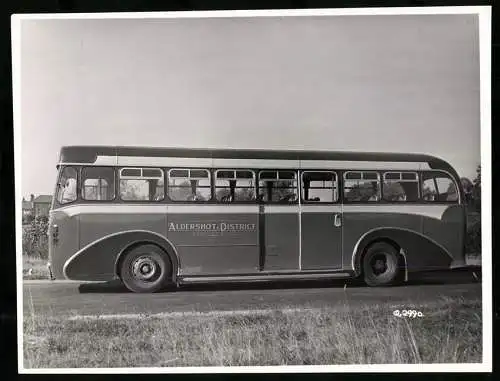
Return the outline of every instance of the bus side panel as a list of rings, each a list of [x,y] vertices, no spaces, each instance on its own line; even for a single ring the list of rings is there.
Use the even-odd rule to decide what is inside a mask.
[[[120,269],[118,266],[118,254],[114,255],[101,255],[104,253],[121,253],[129,246],[137,243],[146,242],[155,244],[167,251],[171,260],[176,268],[177,263],[177,259],[168,242],[164,237],[154,233],[142,230],[131,230],[105,236],[104,238],[93,242],[81,250],[66,263],[64,271],[68,279],[88,281],[106,281],[114,279],[119,275]]]
[[[422,215],[411,213],[409,209],[408,214],[384,211],[382,205],[343,205],[343,211],[342,221],[343,267],[346,270],[351,270],[353,258],[356,249],[358,249],[362,238],[374,230],[382,228],[396,228],[409,230],[420,234],[422,230]],[[405,205],[398,206],[401,210]]]
[[[423,226],[423,234],[431,239],[435,241],[445,249],[453,259],[452,266],[465,266],[465,231],[464,227],[466,223],[466,217],[463,205],[450,205],[444,209],[440,218],[425,218]],[[427,207],[432,208],[443,210],[443,205],[436,205]]]
[[[241,208],[243,212],[239,214],[239,206],[216,206],[210,205],[188,206],[177,205],[169,207],[167,218],[167,237],[175,246],[179,256],[180,264],[180,275],[210,275],[243,274],[255,273],[259,271],[259,259],[258,206],[254,205]]]
[[[165,236],[165,226],[166,222],[165,211],[159,213],[112,213],[98,213],[80,214],[79,218],[80,232],[80,240],[79,245],[80,249],[89,244],[108,235],[131,230],[144,230],[153,232]],[[115,255],[119,253],[103,253],[103,255]]]
[[[166,219],[165,210],[158,206],[156,213],[140,213],[136,211],[127,213],[127,205],[122,205],[120,209],[116,209],[116,213],[105,212],[101,213],[94,211],[95,205],[82,208],[78,217],[79,223],[79,250],[83,250],[77,259],[67,268],[67,276],[72,275],[74,280],[109,280],[115,276],[115,264],[120,252],[133,243],[138,243],[137,239],[141,238],[149,242],[157,236],[146,235],[141,237],[136,235],[120,234],[128,231],[141,231],[157,233],[161,236],[165,236]],[[84,250],[87,246],[91,246]]]
[[[63,272],[63,267],[65,263],[71,256],[77,252],[79,248],[78,237],[78,217],[67,213],[64,208],[60,210],[54,210],[50,211],[48,234],[49,244],[49,260],[53,277],[58,280],[65,279]],[[57,234],[56,238],[53,234]]]
[[[388,228],[380,228],[372,231],[361,240],[356,251],[355,264],[358,273],[361,267],[361,259],[363,251],[373,242],[379,240],[390,240],[398,244],[399,247],[403,249],[408,272],[413,272],[437,269],[445,269],[449,267],[452,259],[448,253],[434,241],[413,230],[386,227]]]
[[[264,271],[283,270],[299,270],[299,218],[298,213],[275,213],[271,212],[265,214],[265,252]]]
[[[356,255],[356,262],[369,243],[382,238],[390,239],[400,246],[405,252],[408,272],[441,269],[445,269],[455,264],[459,265],[463,263],[464,217],[462,206],[454,205],[431,204],[413,205],[398,205],[399,210],[394,210],[395,206],[369,206],[363,213],[362,206],[345,205],[343,218],[344,258],[344,267],[352,266],[352,255]],[[393,213],[387,213],[392,207]],[[376,212],[377,208],[380,212]]]

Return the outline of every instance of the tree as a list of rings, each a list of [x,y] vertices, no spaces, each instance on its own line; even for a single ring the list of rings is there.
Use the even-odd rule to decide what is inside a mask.
[[[473,184],[468,178],[464,177],[463,176],[460,180],[461,185],[464,193],[467,204],[470,204],[472,200],[472,196]]]
[[[473,181],[472,196],[473,204],[476,210],[479,212],[481,211],[481,167],[479,164],[476,170],[476,176],[474,180]]]
[[[40,258],[45,259],[48,257],[48,239],[47,235],[48,227],[48,217],[43,215],[35,217],[32,221],[30,225],[23,229],[23,241],[22,239],[23,253],[24,255],[40,257]]]
[[[31,213],[27,214],[27,215],[23,217],[23,224],[31,224],[31,223],[34,219],[34,217],[32,213]]]

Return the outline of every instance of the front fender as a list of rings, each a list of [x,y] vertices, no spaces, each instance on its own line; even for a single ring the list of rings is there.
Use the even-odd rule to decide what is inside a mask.
[[[150,231],[140,230],[134,230],[110,234],[103,237],[89,244],[80,250],[68,259],[64,265],[63,270],[64,276],[68,279],[72,280],[93,281],[108,281],[116,278],[118,273],[117,265],[120,257],[125,250],[132,245],[139,243],[150,243],[155,244],[162,248],[168,255],[172,263],[174,282],[179,266],[179,262],[176,250],[172,244],[166,238],[159,234]]]
[[[361,259],[364,252],[371,243],[378,241],[384,241],[393,242],[403,250],[405,254],[406,264],[408,272],[424,271],[429,270],[449,268],[453,259],[449,252],[440,244],[416,231],[399,228],[382,228],[375,229],[361,236],[353,250],[352,266],[358,276],[361,272]]]

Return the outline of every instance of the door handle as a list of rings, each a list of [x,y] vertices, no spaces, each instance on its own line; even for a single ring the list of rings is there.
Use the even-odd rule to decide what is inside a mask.
[[[340,227],[342,223],[341,219],[341,215],[338,213],[334,215],[334,226],[336,227]]]

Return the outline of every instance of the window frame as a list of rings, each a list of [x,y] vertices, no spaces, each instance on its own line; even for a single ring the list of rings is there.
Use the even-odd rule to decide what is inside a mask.
[[[72,165],[66,165],[68,166],[63,166],[58,175],[56,186],[56,193],[54,198],[58,205],[64,206],[69,205],[76,202],[80,200],[80,173],[81,167],[76,166]],[[64,172],[67,168],[71,168],[75,170],[76,176],[76,196],[74,200],[67,202],[63,203],[59,201],[58,195],[59,195],[60,186],[59,185]]]
[[[164,200],[173,203],[178,203],[201,204],[212,203],[214,199],[214,184],[212,180],[212,172],[211,168],[187,167],[172,167],[167,170],[167,175],[165,183],[165,196]],[[170,191],[169,193],[171,187],[170,182],[170,178],[171,171],[179,170],[188,171],[188,180],[195,179],[202,180],[200,179],[206,180],[207,178],[195,177],[191,178],[191,170],[201,170],[207,172],[208,177],[209,186],[203,186],[202,188],[210,190],[210,197],[206,200],[197,200],[193,201],[185,200],[173,200],[170,196]],[[180,188],[180,186],[175,186],[174,184],[173,188]]]
[[[343,170],[342,175],[342,185],[341,198],[343,204],[378,204],[383,203],[381,174],[379,170],[361,169],[360,170],[356,169],[357,170]],[[346,196],[346,191],[345,193],[346,187],[346,181],[354,180],[363,181],[374,181],[376,180],[363,179],[363,173],[374,173],[377,175],[378,191],[379,198],[375,201],[363,201],[361,200],[357,201],[349,200]],[[346,179],[347,173],[361,173],[361,179]]]
[[[453,175],[447,171],[438,169],[432,169],[420,171],[420,185],[421,197],[420,201],[423,203],[433,205],[437,204],[456,205],[463,205],[460,189]],[[430,178],[424,180],[425,174],[432,174],[432,180],[436,190],[439,195],[439,188],[435,177],[440,177],[437,175],[441,174],[441,177],[447,178],[454,184],[457,194],[457,198],[455,201],[439,200],[434,200],[432,201],[423,199],[423,182],[426,180],[430,180]]]
[[[322,205],[327,204],[337,204],[341,203],[341,192],[340,190],[341,186],[340,177],[338,171],[330,170],[322,170],[306,169],[300,171],[300,200],[301,204],[313,205],[322,204]],[[301,196],[303,196],[304,184],[303,177],[304,173],[312,173],[329,173],[334,174],[335,178],[334,185],[336,184],[337,192],[337,196],[335,201],[314,201],[306,200]],[[327,189],[329,188],[316,188],[318,189]],[[336,190],[333,187],[332,190]]]
[[[165,170],[160,167],[138,167],[129,166],[125,167],[121,167],[117,168],[118,176],[117,175],[118,191],[118,198],[121,202],[126,203],[152,203],[157,204],[165,202],[166,198]],[[140,200],[136,199],[132,200],[123,199],[121,193],[121,180],[156,180],[161,179],[159,178],[163,179],[163,195],[162,199],[158,200]],[[141,174],[140,176],[126,176],[122,177],[121,172],[128,169],[139,169]],[[151,170],[149,169],[157,170],[161,170],[161,177],[147,176],[143,176],[143,169]]]
[[[388,170],[383,172],[382,173],[382,181],[381,186],[382,184],[381,190],[382,196],[381,200],[385,203],[394,204],[419,203],[422,198],[421,176],[419,171],[405,170]],[[400,201],[390,200],[385,199],[384,184],[386,181],[391,182],[413,182],[417,184],[417,195],[418,195],[416,200],[404,200]],[[416,175],[416,179],[414,180],[403,179],[403,173],[411,173]],[[399,173],[400,177],[399,179],[392,179],[386,180],[386,174],[390,173],[392,174]]]
[[[228,205],[241,203],[242,204],[253,204],[257,203],[258,193],[258,189],[256,181],[256,171],[252,169],[242,168],[232,169],[234,168],[218,168],[213,170],[213,185],[212,198],[215,203],[220,204]],[[217,199],[217,194],[216,196],[217,189],[221,189],[228,188],[228,186],[217,186],[217,174],[221,171],[230,171],[234,172],[234,178],[220,179],[223,180],[238,180],[236,174],[238,171],[243,172],[250,172],[252,175],[252,182],[253,186],[252,188],[246,187],[239,187],[239,189],[254,189],[255,197],[253,200],[237,200],[229,202],[225,202]],[[244,178],[238,178],[241,180]],[[235,189],[238,189],[236,186]]]
[[[258,174],[256,182],[256,203],[261,204],[286,205],[294,205],[299,204],[300,196],[301,198],[300,191],[301,191],[300,186],[299,169],[272,169],[262,168],[257,170]],[[284,203],[284,202],[260,199],[260,190],[261,188],[260,183],[261,179],[260,176],[262,172],[276,172],[276,180],[266,179],[262,181],[276,181],[274,182],[290,180],[291,181],[296,181],[296,185],[295,188],[285,188],[288,189],[295,189],[296,193],[296,197],[294,201]],[[290,172],[294,174],[294,179],[280,179],[279,174],[281,172]]]
[[[86,166],[82,166],[80,169],[79,194],[80,199],[85,202],[100,202],[98,203],[111,202],[117,200],[117,186],[116,182],[117,178],[116,170],[116,166],[95,166],[90,165]],[[109,183],[113,185],[113,198],[102,200],[96,200],[88,199],[84,198],[84,179],[83,172],[86,168],[108,168],[112,169],[113,175],[113,180]]]

